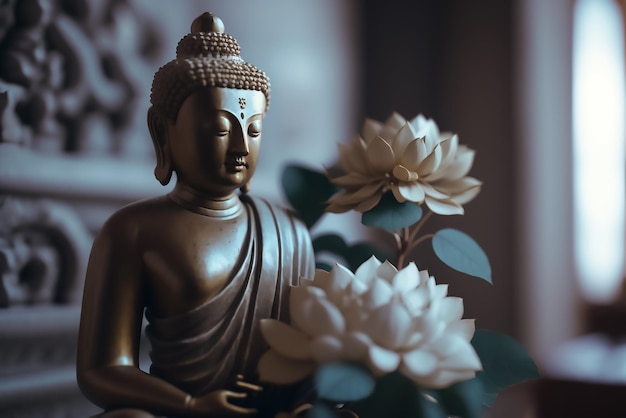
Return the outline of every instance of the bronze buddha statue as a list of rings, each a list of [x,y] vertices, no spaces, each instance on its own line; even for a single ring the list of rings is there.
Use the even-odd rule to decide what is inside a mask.
[[[296,284],[301,276],[313,277],[314,262],[310,240],[306,227],[283,210],[246,194],[259,154],[263,118],[269,103],[270,87],[266,74],[241,59],[238,41],[223,32],[223,23],[207,12],[192,23],[191,32],[178,43],[176,59],[159,68],[154,78],[147,122],[157,155],[156,178],[166,185],[174,171],[178,177],[174,190],[168,195],[131,204],[118,211],[103,226],[94,243],[86,277],[79,337],[77,372],[80,389],[93,402],[106,410],[105,416],[148,416],[233,416],[255,414],[255,404],[244,408],[235,400],[246,396],[236,383],[238,374],[253,382],[257,360],[266,348],[259,329],[260,318],[286,318],[289,285]],[[146,334],[152,344],[150,374],[139,370],[138,355],[144,310],[147,321]]]

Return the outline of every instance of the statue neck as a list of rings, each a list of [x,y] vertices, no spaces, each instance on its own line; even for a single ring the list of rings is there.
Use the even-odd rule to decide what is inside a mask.
[[[171,201],[184,208],[199,214],[214,218],[231,219],[236,217],[242,213],[243,206],[238,196],[234,193],[224,197],[212,197],[178,181],[176,186],[168,195]]]

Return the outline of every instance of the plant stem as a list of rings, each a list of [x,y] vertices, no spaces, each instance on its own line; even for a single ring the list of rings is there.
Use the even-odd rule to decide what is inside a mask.
[[[418,239],[413,242],[408,248],[410,250],[411,250],[416,247],[422,242],[434,236],[434,234],[425,234]]]
[[[417,238],[418,233],[426,222],[432,215],[433,212],[427,211],[414,227],[411,232],[410,227],[404,227],[402,231],[402,236],[398,233],[394,233],[394,237],[396,241],[398,252],[397,268],[402,269],[405,265],[405,261],[411,250],[415,248],[420,243],[434,235],[432,234],[428,234],[421,237]]]
[[[403,227],[402,232],[400,233],[396,232],[393,234],[396,241],[397,249],[398,253],[397,262],[398,268],[402,268],[406,254],[406,248],[408,235],[409,231],[408,232],[408,227]]]
[[[408,239],[409,242],[414,241],[416,237],[419,232],[428,219],[432,216],[433,212],[432,213],[429,209],[423,216],[415,226],[411,234]]]

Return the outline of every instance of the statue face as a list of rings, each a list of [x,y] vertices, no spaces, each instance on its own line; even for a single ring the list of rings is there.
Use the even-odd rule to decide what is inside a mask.
[[[212,196],[226,196],[247,183],[253,175],[258,159],[265,106],[265,97],[262,92],[256,91],[210,87],[201,89],[188,97],[180,109],[175,123],[169,123],[168,129],[169,147],[173,168],[176,172],[179,180],[187,185]]]

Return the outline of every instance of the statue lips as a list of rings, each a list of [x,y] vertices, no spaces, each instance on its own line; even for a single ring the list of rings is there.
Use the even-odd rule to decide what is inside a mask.
[[[245,156],[237,155],[235,156],[229,156],[225,163],[225,166],[229,172],[235,173],[240,172],[244,170],[244,168],[248,168],[248,164],[245,161]]]

